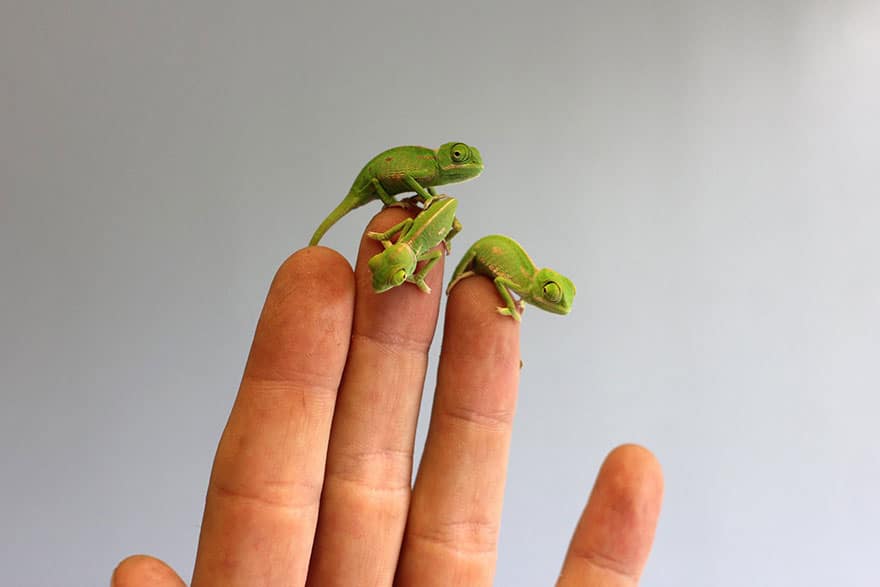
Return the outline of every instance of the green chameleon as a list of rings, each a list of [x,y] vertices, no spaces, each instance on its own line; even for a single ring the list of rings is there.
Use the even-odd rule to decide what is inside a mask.
[[[358,175],[346,196],[321,224],[315,232],[309,246],[316,246],[327,230],[347,213],[376,199],[380,199],[385,206],[400,205],[392,196],[406,192],[414,192],[420,197],[426,207],[436,194],[433,188],[437,186],[461,182],[477,177],[484,169],[480,153],[476,148],[460,142],[445,143],[436,150],[419,146],[399,146],[384,151],[368,162]]]
[[[482,238],[470,247],[456,268],[446,291],[447,295],[455,285],[464,278],[477,274],[484,275],[491,278],[507,306],[497,308],[499,314],[511,316],[519,322],[524,308],[523,302],[527,302],[545,310],[558,314],[569,314],[577,288],[568,278],[549,268],[538,268],[519,244],[511,238],[501,235],[491,235]],[[515,303],[511,292],[518,294],[522,298]]]
[[[461,225],[455,215],[457,199],[446,196],[436,196],[423,211],[414,218],[408,218],[384,232],[368,232],[367,236],[381,241],[386,250],[370,258],[368,265],[373,275],[372,286],[375,292],[381,293],[400,285],[406,281],[414,283],[425,293],[430,293],[431,289],[425,282],[425,276],[442,255],[441,251],[431,249],[442,242],[448,254],[451,248],[450,241],[461,229]],[[428,261],[417,274],[415,271],[417,264],[422,261]],[[392,244],[391,237],[399,233],[398,241]]]

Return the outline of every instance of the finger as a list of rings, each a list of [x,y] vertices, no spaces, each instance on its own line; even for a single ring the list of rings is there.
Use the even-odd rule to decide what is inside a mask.
[[[332,430],[318,527],[308,583],[317,586],[340,585],[389,585],[393,579],[410,498],[413,444],[427,363],[427,355],[436,325],[442,282],[442,261],[432,268],[427,278],[432,293],[426,295],[410,282],[380,294],[373,293],[367,261],[382,250],[381,243],[365,237],[362,241],[356,269],[357,297],[350,353],[339,395]],[[367,230],[383,231],[413,214],[394,208],[383,211],[371,223]]]
[[[449,298],[437,387],[428,436],[415,487],[397,576],[400,585],[491,585],[494,574],[498,533],[519,373],[519,322],[496,313],[501,301],[490,280],[480,278],[464,279],[453,289]]]
[[[637,445],[624,445],[611,452],[604,462],[596,480],[592,494],[577,526],[557,584],[560,587],[580,586],[599,587],[631,587],[637,585],[650,551],[660,511],[663,491],[663,478],[660,465],[650,451]]]
[[[111,587],[185,587],[185,583],[170,567],[160,560],[146,555],[133,555],[121,561],[114,571],[111,580]]]
[[[329,434],[338,385],[347,355],[354,300],[354,281],[347,261],[329,248],[310,247],[293,254],[278,271],[269,292],[257,329],[239,392],[217,450],[209,488],[194,576],[192,585],[227,585],[304,584],[316,522]]]

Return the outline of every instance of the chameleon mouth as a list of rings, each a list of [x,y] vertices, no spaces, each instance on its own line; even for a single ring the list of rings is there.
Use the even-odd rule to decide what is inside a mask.
[[[453,164],[441,167],[445,176],[451,179],[462,181],[474,178],[480,174],[484,170],[484,165],[481,163],[465,163],[463,164]]]

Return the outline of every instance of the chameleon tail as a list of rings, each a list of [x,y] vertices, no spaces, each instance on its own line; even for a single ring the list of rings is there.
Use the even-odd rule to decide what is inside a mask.
[[[324,235],[335,223],[349,212],[363,204],[357,203],[357,200],[351,191],[342,201],[326,218],[319,226],[309,242],[309,246],[314,246],[318,244],[320,240]]]
[[[472,263],[476,256],[476,254],[472,248],[465,253],[465,254],[454,270],[449,284],[446,289],[446,294],[448,295],[454,286],[463,279],[475,274],[475,273],[472,269]]]

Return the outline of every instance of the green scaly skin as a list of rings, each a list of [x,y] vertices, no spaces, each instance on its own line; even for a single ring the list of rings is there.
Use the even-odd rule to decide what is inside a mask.
[[[311,247],[317,244],[329,228],[349,212],[378,198],[385,206],[400,205],[392,196],[407,192],[415,192],[427,207],[435,195],[433,187],[461,182],[477,177],[484,170],[480,152],[474,147],[458,142],[450,142],[435,150],[418,146],[402,146],[389,149],[381,153],[368,162],[358,175],[345,198],[318,227],[309,243]]]
[[[459,281],[473,275],[482,275],[491,277],[506,305],[497,309],[500,314],[510,316],[519,322],[524,309],[523,301],[547,311],[558,314],[569,314],[577,290],[571,280],[551,269],[537,267],[522,247],[511,238],[501,235],[491,235],[481,238],[469,248],[456,268],[447,289],[447,295]],[[520,296],[520,300],[516,303],[511,292]]]
[[[462,228],[455,215],[457,199],[446,196],[436,196],[423,211],[414,218],[408,218],[384,232],[368,232],[367,236],[382,242],[385,250],[369,259],[368,265],[373,275],[372,286],[375,292],[380,293],[398,286],[407,281],[416,284],[424,293],[430,293],[432,289],[425,283],[425,277],[431,268],[442,256],[442,251],[432,249],[442,242],[448,253],[451,249],[450,241]],[[417,264],[422,261],[426,261],[425,265],[416,273]],[[391,239],[396,234],[400,234],[396,242],[392,244]]]

